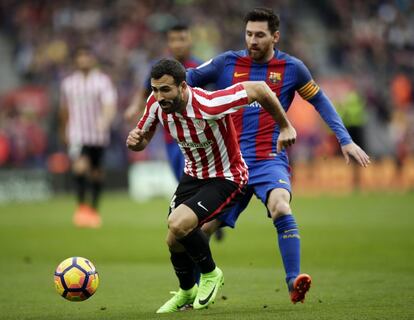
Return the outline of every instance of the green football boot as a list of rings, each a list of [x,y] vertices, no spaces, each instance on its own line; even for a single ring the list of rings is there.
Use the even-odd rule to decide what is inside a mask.
[[[158,313],[170,313],[178,311],[183,308],[193,303],[197,294],[198,288],[196,283],[194,287],[188,290],[184,290],[180,288],[178,292],[170,292],[174,296],[170,299],[155,312]]]
[[[193,309],[201,309],[205,308],[210,304],[214,303],[218,291],[224,283],[224,276],[222,270],[217,267],[211,273],[201,274],[199,286],[197,295],[193,303]]]

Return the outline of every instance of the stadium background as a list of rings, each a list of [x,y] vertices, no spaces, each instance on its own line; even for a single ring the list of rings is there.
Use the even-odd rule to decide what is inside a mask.
[[[3,289],[0,295],[0,318],[33,319],[55,318],[58,310],[62,318],[102,318],[102,311],[109,318],[152,318],[153,311],[175,285],[162,244],[165,231],[164,217],[167,199],[146,199],[170,193],[171,185],[163,191],[167,170],[162,138],[158,137],[144,153],[130,154],[125,147],[125,137],[131,126],[123,121],[122,114],[136,90],[146,77],[151,60],[166,55],[163,31],[176,22],[188,22],[192,27],[195,55],[205,60],[224,50],[244,48],[243,16],[246,11],[257,5],[273,7],[281,15],[281,50],[297,56],[307,64],[316,80],[332,99],[356,139],[372,157],[374,163],[367,170],[345,165],[335,139],[321,122],[311,106],[298,99],[288,115],[298,129],[299,140],[290,152],[294,169],[294,206],[302,230],[305,271],[312,272],[315,282],[308,303],[301,309],[292,309],[283,293],[281,268],[274,246],[274,235],[267,220],[254,214],[264,209],[255,201],[241,220],[239,231],[229,234],[224,245],[214,244],[213,248],[226,268],[229,281],[226,294],[212,310],[211,319],[271,319],[276,314],[286,319],[347,319],[353,314],[356,319],[413,319],[413,258],[414,118],[414,2],[409,0],[368,1],[348,0],[210,1],[198,0],[154,1],[103,0],[85,1],[21,1],[5,0],[0,2],[0,238],[2,250],[0,273]],[[86,42],[91,45],[101,61],[101,66],[114,80],[119,93],[118,115],[112,130],[112,142],[105,160],[108,176],[106,188],[117,192],[105,193],[102,206],[104,226],[100,231],[77,230],[69,223],[75,204],[70,192],[69,162],[58,136],[59,81],[71,70],[70,54],[77,45]],[[50,306],[56,297],[51,288],[53,267],[69,255],[85,255],[95,262],[102,273],[102,286],[95,297],[81,307],[57,303],[55,308]],[[252,279],[250,298],[240,295],[244,279]],[[135,186],[131,192],[141,203],[133,202],[126,193],[128,182]],[[275,282],[275,264],[277,264],[278,287],[267,288],[267,284]],[[336,290],[338,277],[343,290]],[[133,300],[137,292],[141,300]]]

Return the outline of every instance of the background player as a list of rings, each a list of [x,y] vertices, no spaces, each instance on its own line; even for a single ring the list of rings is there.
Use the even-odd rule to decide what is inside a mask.
[[[245,18],[245,37],[247,49],[239,51],[228,51],[207,62],[196,69],[189,70],[187,76],[188,85],[199,87],[214,83],[218,89],[240,82],[250,80],[258,80],[265,81],[280,100],[285,110],[289,109],[296,91],[304,99],[312,104],[336,135],[347,163],[350,155],[362,166],[366,167],[369,163],[369,157],[351,138],[332,104],[312,78],[307,68],[300,60],[274,48],[279,40],[279,18],[271,9],[257,8],[248,13]],[[279,127],[256,101],[247,108],[243,108],[232,116],[238,135],[240,147],[249,169],[249,179],[248,190],[242,201],[228,213],[220,217],[221,221],[215,221],[206,226],[206,232],[211,233],[221,225],[234,226],[239,215],[247,206],[254,193],[265,205],[277,231],[279,247],[285,269],[288,288],[292,303],[304,301],[306,292],[310,289],[311,279],[309,275],[300,273],[300,238],[297,225],[290,208],[291,193],[290,170],[286,151],[276,154],[276,141],[279,134]]]
[[[66,136],[69,154],[73,161],[72,168],[75,180],[78,206],[73,218],[75,225],[82,227],[99,227],[101,223],[101,218],[97,211],[101,194],[103,178],[102,162],[105,148],[109,143],[111,124],[116,113],[117,93],[109,77],[97,68],[95,56],[89,47],[80,47],[75,53],[75,59],[76,70],[70,75],[64,79],[61,85],[61,107],[62,129]],[[85,196],[89,185],[91,193],[90,200]]]
[[[185,305],[193,303],[195,309],[205,308],[214,301],[216,295],[224,280],[222,271],[216,267],[211,254],[208,241],[199,227],[206,222],[216,218],[224,209],[238,200],[247,181],[247,168],[242,158],[236,139],[236,133],[229,115],[252,101],[259,101],[273,119],[279,123],[281,130],[277,145],[278,152],[295,142],[296,132],[290,124],[278,100],[264,82],[247,82],[235,85],[223,90],[212,92],[190,87],[185,83],[186,71],[179,62],[169,59],[164,59],[153,66],[151,73],[151,84],[153,93],[148,100],[146,110],[137,127],[131,131],[127,139],[127,146],[134,151],[142,151],[151,140],[157,124],[161,123],[165,128],[178,142],[186,160],[185,170],[171,202],[168,226],[167,242],[171,253],[171,260],[180,283],[180,290],[159,309],[157,313],[175,312]],[[201,272],[200,284],[197,290],[194,271],[195,262]]]
[[[192,55],[191,52],[192,44],[191,33],[187,25],[181,24],[177,24],[169,29],[166,34],[167,38],[167,47],[172,57],[181,63],[186,69],[196,67],[202,63],[202,61]],[[141,117],[144,111],[146,101],[151,92],[150,76],[148,77],[143,86],[135,95],[131,104],[127,109],[124,116],[128,121],[132,121],[134,122]],[[178,182],[183,173],[184,165],[184,159],[180,150],[173,138],[164,130],[164,137],[166,148],[167,157],[172,170]]]

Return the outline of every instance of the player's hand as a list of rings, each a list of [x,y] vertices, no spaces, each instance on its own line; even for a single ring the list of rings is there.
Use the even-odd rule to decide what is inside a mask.
[[[142,143],[145,137],[145,131],[142,131],[144,130],[137,128],[135,128],[129,132],[126,142],[126,146],[130,149],[134,151],[138,151],[142,149]]]
[[[288,125],[287,127],[281,128],[280,129],[280,133],[277,142],[277,153],[280,153],[283,149],[292,145],[295,143],[297,136],[296,131],[292,125]]]
[[[352,142],[346,145],[342,146],[341,145],[342,152],[348,165],[350,162],[350,157],[348,156],[352,156],[362,167],[367,167],[370,163],[370,158],[365,152],[365,151],[356,144]]]

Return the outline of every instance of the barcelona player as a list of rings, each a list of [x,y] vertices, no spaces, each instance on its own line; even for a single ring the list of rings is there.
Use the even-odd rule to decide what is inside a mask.
[[[189,85],[199,87],[212,83],[219,89],[244,81],[265,81],[278,97],[284,109],[288,111],[296,91],[304,99],[312,104],[335,134],[340,144],[345,159],[348,164],[351,155],[361,166],[366,167],[370,162],[367,154],[353,142],[331,102],[313,79],[309,71],[302,61],[275,48],[279,40],[279,17],[269,8],[256,8],[245,16],[245,31],[246,49],[239,51],[229,51],[219,55],[195,69],[188,70],[187,81]],[[238,204],[217,220],[205,225],[204,231],[210,233],[221,226],[234,226],[239,215],[247,206],[254,193],[266,206],[268,214],[272,219],[278,235],[278,244],[285,270],[287,285],[292,303],[303,302],[311,284],[311,276],[300,273],[300,237],[297,224],[290,208],[291,188],[288,158],[285,151],[276,153],[276,143],[279,132],[279,125],[268,116],[259,103],[255,102],[231,115],[237,131],[241,151],[249,169],[248,192]]]

